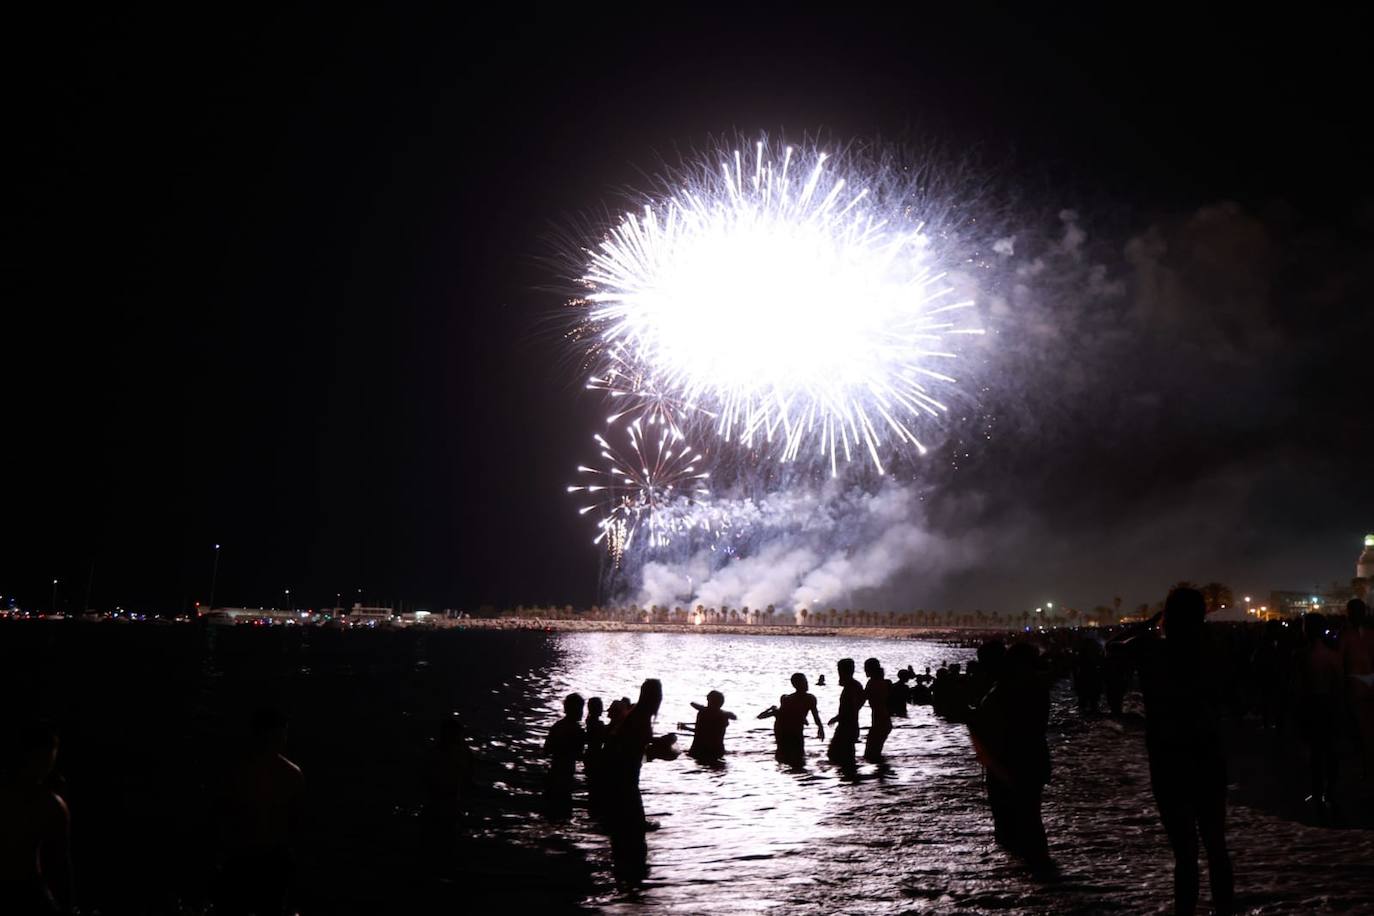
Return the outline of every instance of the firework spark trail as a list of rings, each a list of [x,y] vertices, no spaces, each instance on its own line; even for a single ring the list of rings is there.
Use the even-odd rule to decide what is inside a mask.
[[[818,460],[837,475],[839,464],[863,455],[882,473],[885,455],[892,447],[926,451],[916,427],[948,412],[938,391],[955,383],[944,367],[957,356],[951,337],[982,332],[959,321],[973,300],[954,301],[924,224],[913,210],[913,191],[879,167],[865,171],[862,162],[831,167],[824,153],[785,147],[779,164],[767,140],[756,143],[753,156],[727,155],[718,170],[701,167],[676,177],[674,186],[623,219],[590,254],[584,281],[591,291],[582,301],[604,364],[589,384],[628,400],[632,415],[666,423],[676,434],[704,429],[728,443],[772,453],[785,462]]]
[[[637,534],[642,531],[648,548],[667,546],[675,535],[695,524],[689,515],[663,512],[669,505],[688,505],[707,496],[708,471],[701,470],[703,455],[665,425],[647,433],[638,419],[625,427],[628,450],[618,450],[601,434],[594,434],[604,467],[578,466],[584,482],[566,487],[568,492],[585,494],[593,500],[579,511],[583,514],[599,511],[597,544],[604,541],[615,565],[619,565],[626,551],[631,550]]]

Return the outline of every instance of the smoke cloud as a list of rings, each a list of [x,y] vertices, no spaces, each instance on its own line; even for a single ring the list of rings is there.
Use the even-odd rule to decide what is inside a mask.
[[[954,283],[975,289],[988,333],[962,359],[960,386],[965,395],[926,458],[897,463],[879,487],[859,482],[792,485],[760,499],[722,499],[713,504],[711,539],[699,538],[680,556],[651,558],[637,570],[629,595],[642,603],[795,608],[833,605],[904,610],[922,606],[1018,610],[1046,598],[1087,608],[1122,596],[1126,606],[1157,600],[1169,584],[1183,578],[1224,581],[1242,589],[1309,588],[1349,578],[1361,535],[1374,527],[1374,486],[1367,469],[1374,438],[1368,407],[1371,311],[1360,305],[1374,299],[1374,261],[1367,257],[1371,233],[1335,233],[1312,227],[1281,206],[1263,211],[1223,202],[1109,231],[1071,208],[1051,212],[1043,230],[1003,231],[953,276]],[[1330,360],[1332,338],[1348,340],[1349,360]]]

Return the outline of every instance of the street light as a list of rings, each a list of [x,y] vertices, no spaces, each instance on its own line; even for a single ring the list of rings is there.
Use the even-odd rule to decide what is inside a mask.
[[[57,589],[59,582],[59,578],[52,578],[52,594],[50,607],[54,611],[56,610],[57,600]]]
[[[288,588],[285,589],[285,594],[288,605],[288,610],[293,610],[293,606],[291,604],[291,590]]]
[[[212,571],[212,577],[209,595],[209,609],[213,611],[214,605],[218,566],[219,562],[221,545],[217,543],[213,545],[214,549],[214,557]]]

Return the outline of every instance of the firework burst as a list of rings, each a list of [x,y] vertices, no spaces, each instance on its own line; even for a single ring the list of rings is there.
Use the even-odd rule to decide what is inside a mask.
[[[646,431],[642,420],[634,420],[623,428],[627,446],[619,450],[600,434],[594,435],[603,463],[600,467],[579,466],[579,483],[568,486],[567,491],[590,499],[579,511],[584,515],[597,511],[599,533],[594,543],[604,543],[616,567],[638,539],[650,548],[663,547],[696,523],[689,514],[665,510],[702,501],[710,494],[706,485],[710,473],[703,470],[704,456],[665,424]]]
[[[579,300],[599,362],[590,383],[627,405],[612,415],[663,426],[673,437],[701,433],[788,461],[820,461],[835,475],[839,464],[864,455],[880,471],[893,448],[925,452],[919,426],[940,419],[948,410],[941,392],[955,383],[949,369],[959,335],[982,333],[970,323],[973,300],[956,297],[919,209],[920,195],[887,169],[844,157],[833,163],[817,149],[775,148],[763,139],[747,155],[737,150],[672,176],[663,191],[623,218],[589,254],[583,281],[589,292]]]

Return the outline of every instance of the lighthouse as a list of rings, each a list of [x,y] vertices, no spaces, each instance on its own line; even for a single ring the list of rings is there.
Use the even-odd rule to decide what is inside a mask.
[[[1374,580],[1374,534],[1367,534],[1364,539],[1364,548],[1357,561],[1356,576],[1367,581]]]

